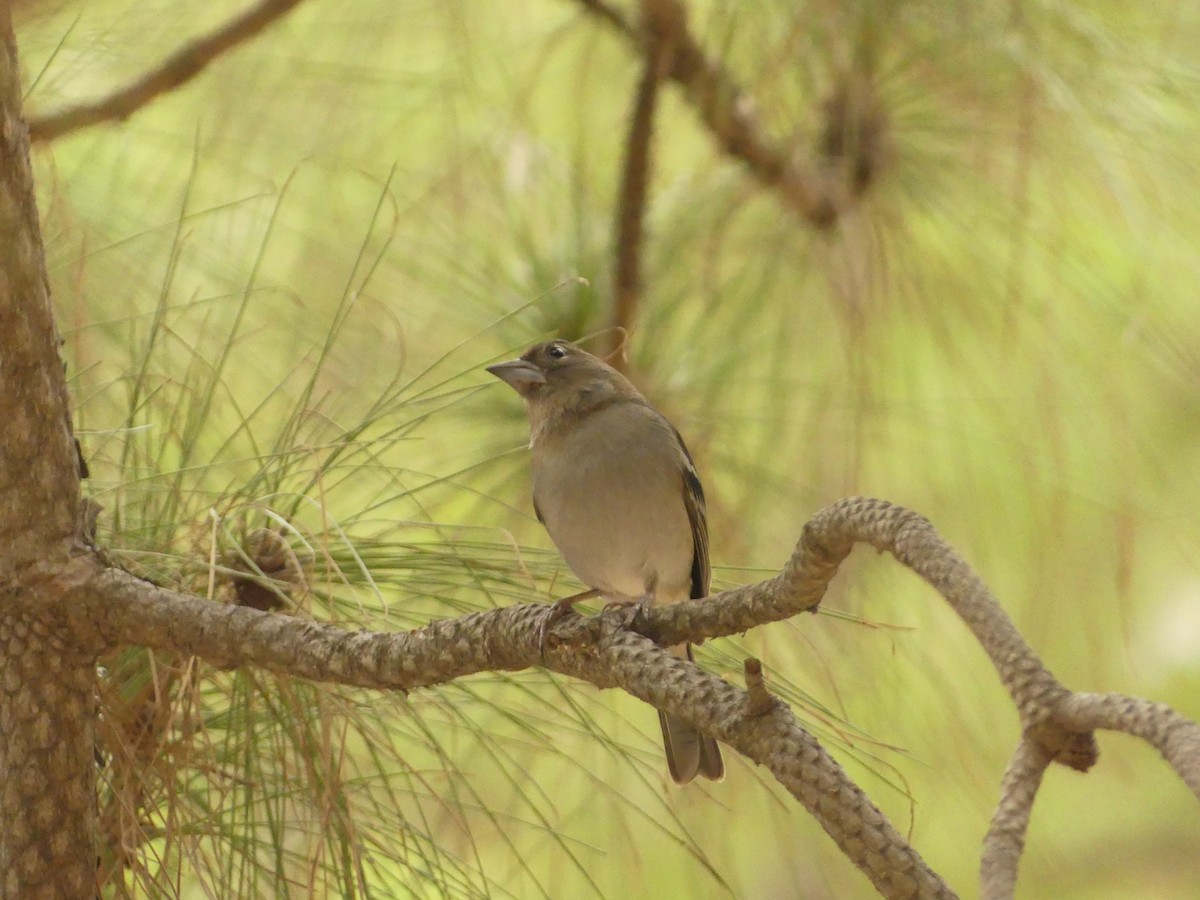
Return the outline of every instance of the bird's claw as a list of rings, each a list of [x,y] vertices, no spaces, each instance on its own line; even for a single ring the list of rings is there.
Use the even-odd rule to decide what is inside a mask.
[[[623,627],[628,628],[635,622],[639,615],[643,614],[649,607],[652,601],[648,594],[637,598],[613,600],[606,603],[601,612],[606,614],[611,611],[622,610],[621,623]]]

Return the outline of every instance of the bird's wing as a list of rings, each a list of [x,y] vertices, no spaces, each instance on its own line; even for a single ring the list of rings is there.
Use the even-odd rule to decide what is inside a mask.
[[[695,599],[707,596],[709,592],[711,573],[709,556],[706,505],[702,486],[690,455],[682,439],[676,430],[676,434],[685,459],[683,475],[683,494],[693,539],[693,556],[691,576],[691,597]]]

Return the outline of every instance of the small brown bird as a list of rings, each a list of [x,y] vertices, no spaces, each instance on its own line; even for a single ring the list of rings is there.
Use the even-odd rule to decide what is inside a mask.
[[[523,396],[529,420],[534,509],[571,569],[584,584],[611,602],[670,603],[708,595],[710,574],[704,493],[690,456],[678,432],[623,375],[599,359],[567,341],[557,340],[531,346],[519,359],[487,367]],[[686,784],[698,774],[717,781],[725,775],[717,742],[678,717],[659,712],[669,771],[675,783]],[[679,656],[691,659],[690,644],[670,648]]]

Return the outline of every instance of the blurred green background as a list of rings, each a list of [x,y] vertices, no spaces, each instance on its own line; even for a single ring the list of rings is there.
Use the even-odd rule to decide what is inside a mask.
[[[870,185],[832,230],[813,229],[718,146],[673,85],[662,89],[647,224],[645,288],[628,351],[634,378],[685,434],[707,484],[717,586],[756,580],[780,567],[813,511],[847,494],[875,494],[923,512],[981,573],[1050,668],[1072,688],[1144,695],[1200,717],[1200,215],[1199,6],[1185,2],[795,2],[688,3],[692,33],[747,91],[771,139],[803,159],[814,154],[838,90],[866,85],[879,125]],[[299,605],[318,617],[391,630],[491,605],[553,598],[574,586],[531,513],[520,402],[481,368],[548,334],[582,339],[609,326],[615,209],[625,131],[640,65],[634,48],[575,1],[311,0],[131,118],[35,145],[34,161],[52,284],[103,538],[126,564],[182,587],[223,597],[220,574],[254,527],[281,531],[309,572]],[[483,677],[402,698],[180,667],[160,749],[107,776],[128,851],[112,894],[568,897],[859,897],[872,890],[807,815],[760,772],[733,758],[724,784],[674,789],[660,760],[653,712],[628,698],[531,674]],[[736,680],[749,652],[937,871],[965,896],[974,895],[980,846],[1018,719],[981,651],[936,595],[889,559],[856,552],[834,584],[823,613],[704,647],[701,663]],[[1152,750],[1127,737],[1101,735],[1101,763],[1090,775],[1051,770],[1036,806],[1019,884],[1022,897],[1193,897],[1200,880],[1200,809]],[[17,9],[29,119],[106,94],[244,8],[228,1],[60,0]],[[113,666],[115,692],[130,697],[159,663],[130,653]]]

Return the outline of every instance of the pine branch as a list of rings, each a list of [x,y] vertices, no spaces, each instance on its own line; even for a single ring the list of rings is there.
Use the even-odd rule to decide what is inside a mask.
[[[692,602],[630,612],[615,609],[590,618],[570,616],[555,622],[543,639],[546,605],[526,604],[444,620],[401,634],[356,632],[295,617],[215,603],[158,588],[84,558],[76,562],[60,589],[75,625],[111,643],[133,643],[198,655],[219,666],[255,665],[321,681],[408,691],[484,671],[512,671],[539,666],[604,687],[618,687],[656,707],[687,719],[767,769],[812,813],[850,859],[889,897],[949,897],[950,890],[782,703],[765,701],[765,686],[750,666],[747,692],[664,651],[663,646],[734,634],[816,608],[834,574],[855,543],[867,543],[894,556],[937,588],[982,644],[1022,716],[1019,750],[1008,770],[983,856],[984,897],[1011,896],[1028,816],[1044,769],[1052,761],[1085,771],[1097,760],[1094,729],[1118,730],[1143,738],[1158,748],[1188,786],[1200,799],[1200,727],[1163,705],[1120,696],[1073,693],[1054,679],[982,582],[922,516],[885,501],[853,497],[821,510],[806,526],[792,558],[777,577]]]

